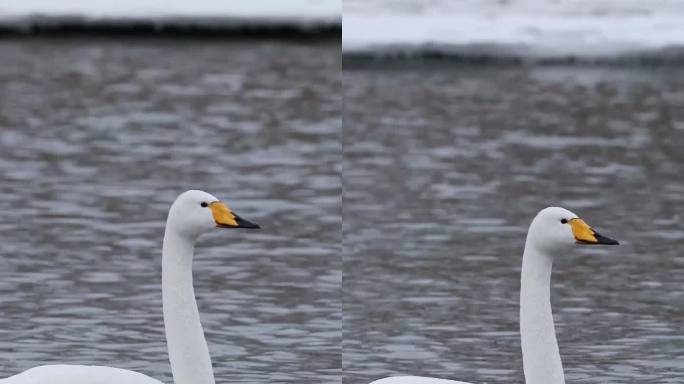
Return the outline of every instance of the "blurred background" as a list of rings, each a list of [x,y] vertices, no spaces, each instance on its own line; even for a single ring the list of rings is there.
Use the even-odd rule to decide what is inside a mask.
[[[575,383],[681,383],[684,376],[684,293],[681,282],[684,271],[684,182],[684,72],[682,54],[684,6],[675,1],[472,1],[346,0],[343,21],[344,157],[343,270],[343,355],[344,383],[359,384],[388,375],[415,374],[481,383],[523,382],[518,326],[520,265],[527,227],[539,209],[556,204],[574,211],[604,234],[621,240],[618,248],[581,248],[557,259],[552,280],[552,302],[567,381]]]
[[[0,297],[0,378],[40,364],[59,363],[101,364],[136,370],[171,383],[162,319],[160,282],[163,227],[169,205],[182,190],[201,188],[227,202],[237,213],[262,225],[262,231],[219,231],[206,237],[197,250],[194,268],[196,292],[218,382],[261,383],[319,383],[340,381],[341,306],[340,289],[341,141],[340,1],[291,0],[239,2],[197,1],[4,2],[0,6]]]

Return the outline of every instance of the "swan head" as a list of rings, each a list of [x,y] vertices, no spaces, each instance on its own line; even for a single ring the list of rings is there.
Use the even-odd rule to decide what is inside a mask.
[[[167,227],[170,227],[178,233],[191,238],[196,238],[200,235],[210,231],[215,228],[244,228],[259,229],[259,225],[244,219],[236,214],[224,203],[214,196],[206,192],[198,190],[189,190],[179,195],[171,206],[167,223]]]
[[[618,245],[618,241],[600,234],[574,213],[566,209],[558,207],[549,207],[540,211],[533,220],[528,231],[528,241],[537,249],[549,252],[557,251],[576,245]]]

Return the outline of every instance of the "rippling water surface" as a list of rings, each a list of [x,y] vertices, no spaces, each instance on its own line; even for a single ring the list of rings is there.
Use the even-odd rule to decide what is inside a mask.
[[[197,249],[194,268],[196,291],[218,382],[261,383],[319,383],[340,381],[340,292],[340,107],[340,44],[317,44],[246,42],[59,40],[0,41],[0,378],[42,363],[96,363],[134,369],[171,383],[162,322],[160,282],[162,228],[171,202],[181,190],[203,188],[228,202],[236,212],[262,225],[262,231],[220,231],[204,237]]]
[[[526,229],[538,209],[558,204],[573,210],[603,233],[621,240],[620,247],[584,248],[560,257],[554,267],[552,298],[560,347],[568,383],[684,383],[684,292],[682,288],[684,266],[684,71],[672,69],[623,70],[618,68],[449,68],[407,65],[402,68],[357,68],[345,73],[344,156],[344,383],[358,384],[386,375],[412,373],[484,383],[523,382],[518,327],[519,273]]]

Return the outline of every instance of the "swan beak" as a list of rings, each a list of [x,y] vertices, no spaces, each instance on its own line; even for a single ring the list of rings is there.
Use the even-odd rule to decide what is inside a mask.
[[[234,215],[236,223],[237,223],[237,228],[239,228],[260,229],[261,227],[257,224],[244,219],[237,215]]]
[[[258,224],[248,221],[233,213],[226,205],[219,201],[215,201],[209,204],[209,208],[210,208],[217,227],[224,228],[242,228],[259,229],[260,227]]]
[[[573,218],[568,221],[571,227],[575,239],[578,244],[594,245],[598,244],[613,245],[619,245],[618,241],[602,235],[595,231],[585,222],[581,219],[577,218]]]

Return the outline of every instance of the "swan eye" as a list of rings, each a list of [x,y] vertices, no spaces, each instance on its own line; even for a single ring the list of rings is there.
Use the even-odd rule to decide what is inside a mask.
[[[201,207],[206,207],[209,205],[205,202],[203,202],[199,205],[201,205]]]
[[[569,221],[568,220],[564,218],[559,221],[563,224],[565,224]]]

